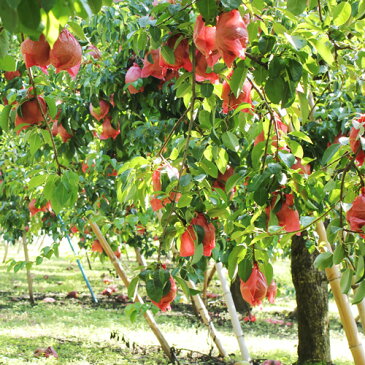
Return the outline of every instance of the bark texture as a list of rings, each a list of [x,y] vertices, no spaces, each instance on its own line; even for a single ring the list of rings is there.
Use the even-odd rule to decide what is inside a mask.
[[[295,236],[292,238],[291,263],[291,269],[293,282],[296,292],[298,327],[298,365],[311,364],[331,364],[328,310],[328,284],[325,273],[316,269],[313,265],[313,263],[318,253],[310,254],[307,250],[303,236]]]

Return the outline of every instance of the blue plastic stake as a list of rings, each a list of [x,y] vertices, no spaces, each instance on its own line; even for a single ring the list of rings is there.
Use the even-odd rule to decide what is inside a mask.
[[[94,293],[90,283],[87,277],[82,264],[80,260],[78,259],[76,259],[76,261],[83,277],[86,284],[89,290],[92,297],[92,299],[94,303],[98,303],[98,301]],[[65,234],[69,244],[74,254],[77,255],[76,251],[71,241],[70,237],[65,228],[64,222],[63,221],[60,215],[58,215],[58,217],[61,223],[62,230],[63,230]]]

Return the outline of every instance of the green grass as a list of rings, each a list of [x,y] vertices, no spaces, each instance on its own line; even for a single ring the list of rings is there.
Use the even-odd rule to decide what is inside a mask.
[[[118,294],[126,294],[126,290],[115,276],[108,261],[102,263],[98,260],[93,262],[93,271],[87,269],[86,259],[83,262],[92,285],[100,300],[100,305],[93,304],[89,293],[76,264],[65,246],[61,251],[61,257],[50,260],[32,269],[36,302],[36,306],[31,306],[27,300],[26,276],[24,271],[16,273],[7,272],[5,265],[0,265],[0,364],[18,364],[27,363],[44,364],[168,364],[158,347],[158,343],[142,317],[135,323],[131,323],[124,313],[125,304],[116,301],[115,297],[105,298],[99,294],[106,287],[101,277],[113,278],[113,283],[118,285]],[[281,360],[283,364],[292,364],[296,359],[296,350],[297,342],[296,325],[289,315],[295,308],[294,290],[291,283],[289,263],[282,261],[275,264],[275,271],[281,294],[274,305],[264,304],[262,309],[253,309],[258,321],[254,323],[241,323],[252,358],[268,358]],[[156,314],[156,320],[171,345],[178,349],[189,349],[197,352],[191,353],[182,350],[178,355],[182,364],[198,364],[220,363],[199,355],[199,353],[217,355],[216,351],[204,327],[192,312],[190,304],[182,295],[172,312]],[[223,301],[219,299],[210,301],[208,306],[225,347],[233,358],[238,354],[238,348]],[[331,333],[333,360],[336,365],[352,365],[350,353],[334,307],[331,302]],[[36,348],[52,346],[59,355],[59,359],[34,358],[33,353]],[[66,299],[66,293],[76,289],[80,294],[79,299]],[[124,260],[123,264],[127,267],[130,277],[135,266],[132,261]],[[211,291],[221,293],[218,280],[213,280]],[[45,303],[41,300],[46,296],[56,298],[56,303]],[[283,320],[286,324],[281,325],[269,323],[268,319]],[[9,256],[21,259],[16,249],[12,249]],[[0,257],[3,251],[1,246]]]

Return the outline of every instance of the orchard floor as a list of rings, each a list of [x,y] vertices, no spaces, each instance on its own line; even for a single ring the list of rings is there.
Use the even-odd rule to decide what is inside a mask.
[[[158,344],[142,317],[132,324],[123,311],[127,304],[116,301],[116,295],[126,294],[126,290],[116,278],[109,262],[92,261],[93,270],[88,270],[86,259],[82,260],[92,285],[100,301],[99,305],[93,304],[88,291],[72,255],[65,242],[60,251],[60,257],[44,261],[42,265],[32,267],[36,305],[32,307],[27,300],[26,271],[8,272],[5,264],[0,264],[0,364],[115,364],[164,364],[168,363],[156,344]],[[291,281],[289,261],[280,261],[275,264],[275,275],[281,292],[273,306],[265,302],[264,306],[253,311],[257,319],[255,323],[242,323],[249,351],[253,359],[280,359],[284,365],[292,364],[296,360],[297,328],[296,321],[290,315],[295,308],[294,290]],[[157,313],[156,320],[171,345],[176,349],[180,364],[233,364],[238,357],[237,344],[221,297],[209,300],[208,309],[212,314],[225,347],[231,355],[231,359],[223,361],[216,358],[217,353],[205,329],[196,318],[190,305],[182,295],[169,313]],[[338,317],[335,305],[331,299],[330,308],[332,358],[335,365],[349,365],[353,363]],[[59,359],[34,357],[33,353],[36,348],[52,346],[59,355]],[[108,286],[103,282],[102,277],[113,278],[113,284],[118,285],[118,291],[109,298],[99,294]],[[136,273],[133,256],[129,254],[129,258],[122,257],[122,262],[127,267],[130,277]],[[23,259],[17,248],[11,248],[8,258]],[[66,299],[66,294],[73,290],[79,291],[80,295],[79,299]],[[214,293],[221,293],[218,280],[213,280],[210,290]],[[45,297],[55,298],[55,303],[43,303]],[[3,257],[4,248],[1,244],[0,259]],[[32,252],[33,259],[36,252]]]

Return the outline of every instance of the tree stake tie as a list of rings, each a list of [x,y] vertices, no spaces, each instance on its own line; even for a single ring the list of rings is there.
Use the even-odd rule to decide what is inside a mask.
[[[94,303],[98,303],[98,299],[97,299],[86,274],[84,270],[83,266],[80,260],[76,259],[77,264],[85,282],[90,292],[92,299]],[[58,219],[59,219],[61,223],[61,227],[74,254],[76,256],[77,254],[75,249],[70,238],[70,237],[65,228],[64,222],[60,215],[58,215]]]

